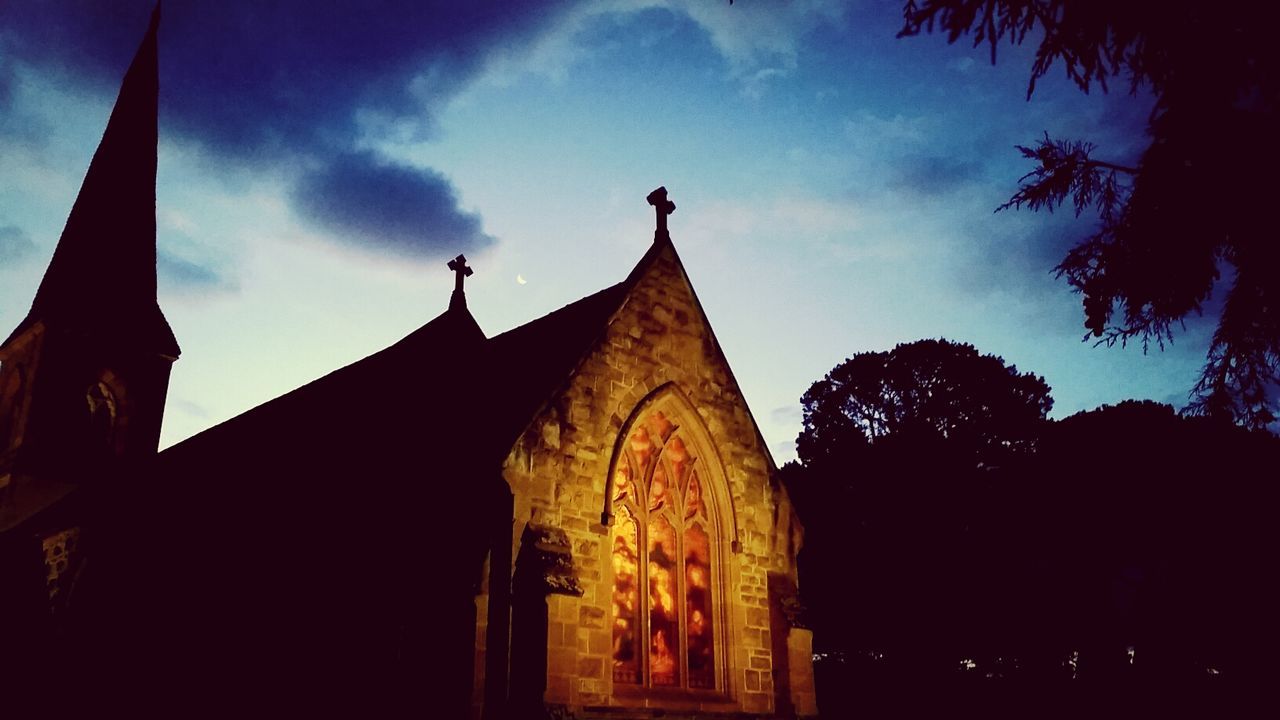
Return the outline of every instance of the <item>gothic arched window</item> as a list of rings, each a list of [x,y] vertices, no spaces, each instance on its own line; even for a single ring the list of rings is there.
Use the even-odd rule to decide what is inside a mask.
[[[109,386],[105,381],[99,381],[88,388],[85,398],[87,405],[87,440],[91,451],[109,455],[115,439],[118,409],[116,397]]]
[[[715,688],[717,634],[721,632],[713,618],[716,520],[706,492],[704,471],[692,443],[662,411],[654,410],[633,426],[616,459],[612,504],[615,515],[612,533],[613,598],[613,681],[619,685],[697,689]]]

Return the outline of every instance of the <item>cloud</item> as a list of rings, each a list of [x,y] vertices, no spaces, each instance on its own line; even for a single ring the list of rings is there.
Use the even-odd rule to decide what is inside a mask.
[[[163,289],[183,294],[205,294],[227,292],[235,292],[239,290],[239,283],[209,266],[185,259],[160,248],[157,252],[157,279]]]
[[[508,0],[500,6],[447,0],[328,0],[320,4],[311,0],[241,1],[212,3],[166,2],[160,32],[162,127],[203,148],[210,156],[239,166],[273,167],[358,152],[368,140],[363,133],[391,128],[422,137],[430,136],[443,106],[482,72],[491,54],[530,44],[560,17],[568,3],[539,0]],[[9,53],[49,76],[112,96],[141,36],[154,0],[101,3],[56,3],[16,0],[0,30],[0,56]],[[355,221],[360,228],[402,230],[420,223],[424,214],[406,202],[382,202],[382,211],[405,212],[405,217]],[[350,207],[320,213],[311,202],[295,209],[314,222],[334,221],[329,230],[349,230],[360,210]],[[455,208],[431,207],[428,218],[449,220],[447,232],[477,240],[468,215]],[[431,203],[450,198],[436,173],[423,170],[416,186],[435,189]],[[0,99],[12,86],[11,76],[0,66]],[[398,248],[406,243],[402,233],[373,247]],[[14,112],[0,108],[0,127]],[[399,174],[400,185],[414,186],[407,175]],[[395,186],[383,172],[383,189]],[[308,193],[294,192],[290,196],[304,201]]]
[[[770,413],[770,418],[774,423],[781,424],[800,424],[803,420],[802,406],[797,402],[796,404],[781,406],[773,409]]]
[[[443,257],[480,250],[492,244],[495,239],[482,231],[479,216],[459,210],[455,190],[447,179],[435,171],[390,163],[368,152],[342,154],[319,169],[306,173],[294,188],[293,203],[305,220],[350,236],[362,245],[410,259]]]
[[[21,228],[13,225],[0,226],[0,261],[7,263],[19,261],[32,254],[35,249],[35,244]]]
[[[0,140],[10,140],[22,145],[39,148],[45,145],[51,129],[48,123],[31,113],[15,110],[21,98],[21,80],[14,68],[11,60],[5,58],[5,44],[0,41]]]
[[[858,146],[865,148],[882,148],[901,144],[920,145],[927,139],[930,126],[930,119],[924,116],[909,117],[899,114],[889,118],[883,118],[865,111],[855,118],[845,118],[843,123],[846,136]]]
[[[925,196],[938,196],[946,194],[979,178],[983,168],[978,162],[951,157],[931,155],[916,155],[903,158],[896,163],[895,172],[896,177],[889,183],[891,187],[916,193]]]
[[[169,397],[166,402],[166,409],[178,411],[188,416],[201,419],[207,418],[210,414],[207,408],[195,402],[181,398]]]
[[[282,152],[347,145],[354,140],[358,108],[398,114],[421,114],[425,124],[457,90],[475,76],[492,50],[526,42],[559,15],[560,3],[511,0],[497,13],[483,3],[460,3],[449,0],[398,2],[280,0],[270,3],[244,0],[218,3],[175,2],[164,5],[160,37],[162,112],[185,134],[221,154],[270,161]],[[56,64],[109,92],[114,89],[139,40],[153,1],[98,3],[45,3],[19,0],[6,19],[6,42],[21,56],[47,64]]]
[[[532,72],[557,80],[563,78],[569,67],[588,58],[591,53],[584,48],[583,34],[603,17],[633,15],[650,11],[664,11],[687,18],[705,32],[711,45],[727,64],[729,79],[740,83],[744,96],[761,98],[772,82],[789,75],[798,67],[806,38],[821,26],[841,26],[847,9],[845,0],[795,0],[785,3],[741,3],[731,6],[726,2],[677,2],[670,0],[593,0],[577,3],[532,42],[497,53],[488,69],[490,79],[502,85],[521,73]],[[655,24],[627,30],[640,33],[639,43],[651,43],[675,30],[670,24]]]
[[[789,441],[779,441],[770,445],[770,450],[775,462],[780,465],[793,460],[797,459],[795,440]]]
[[[760,92],[763,81],[788,74],[797,67],[805,38],[822,25],[838,25],[843,21],[847,3],[828,0],[795,0],[784,4],[764,2],[738,4],[731,6],[727,3],[692,3],[675,5],[706,30],[713,45],[728,62],[733,76],[744,81],[747,93]]]
[[[12,102],[16,80],[11,64],[0,57],[0,106],[9,106]]]

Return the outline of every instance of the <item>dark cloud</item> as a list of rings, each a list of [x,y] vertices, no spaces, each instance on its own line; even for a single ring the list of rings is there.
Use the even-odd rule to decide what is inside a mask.
[[[12,67],[10,62],[6,61],[4,57],[0,55],[0,107],[10,107],[12,104],[14,91],[13,90],[16,80]]]
[[[239,288],[238,282],[207,266],[181,258],[160,249],[157,254],[157,278],[163,288],[186,294],[199,294],[215,292],[236,292]]]
[[[432,112],[475,76],[492,50],[526,42],[557,17],[560,4],[539,0],[459,3],[454,0],[327,0],[321,3],[305,0],[200,2],[172,0],[164,4],[161,37],[162,114],[182,132],[221,154],[271,160],[282,152],[346,146],[356,132],[355,110],[363,109],[396,114]],[[18,54],[43,65],[66,68],[71,74],[109,91],[116,86],[144,31],[153,0],[55,3],[19,0],[6,13],[5,41]]]
[[[386,162],[369,153],[349,153],[337,157],[322,169],[304,175],[294,188],[293,203],[305,220],[406,258],[433,258],[480,250],[493,243],[494,239],[482,231],[479,216],[459,210],[454,188],[444,176],[429,169],[420,169]]]
[[[0,226],[0,261],[8,263],[20,260],[31,254],[35,249],[35,244],[21,228],[13,225]]]
[[[1076,218],[1070,213],[1041,213],[1008,210],[996,213],[988,212],[958,226],[954,270],[960,288],[976,295],[984,295],[990,292],[1015,292],[1027,298],[1035,297],[1050,302],[1057,302],[1056,297],[1066,282],[1054,279],[1054,269],[1070,249],[1095,229],[1097,219],[1085,217]]]
[[[15,111],[15,101],[18,94],[16,89],[19,81],[11,60],[6,58],[4,42],[0,42],[0,140],[12,140],[29,147],[40,148],[44,146],[50,131],[48,124],[37,119],[29,113]]]
[[[895,176],[889,184],[892,188],[916,193],[925,196],[939,196],[952,191],[968,183],[981,179],[983,168],[982,164],[974,161],[942,156],[909,156],[898,161],[895,170]]]
[[[556,19],[566,3],[531,0],[460,2],[453,0],[308,0],[203,2],[172,0],[163,4],[161,34],[162,127],[200,144],[217,157],[255,165],[353,152],[360,127],[356,117],[410,117],[426,132],[443,103],[477,76],[490,52],[527,43]],[[146,26],[153,0],[57,2],[19,0],[6,10],[0,45],[47,72],[58,72],[104,91],[114,90]],[[409,226],[422,218],[418,211],[384,221],[388,227]],[[311,213],[311,217],[341,221],[334,230],[349,227],[344,213]],[[383,204],[384,209],[411,209],[410,204]],[[436,176],[423,174],[427,186]]]

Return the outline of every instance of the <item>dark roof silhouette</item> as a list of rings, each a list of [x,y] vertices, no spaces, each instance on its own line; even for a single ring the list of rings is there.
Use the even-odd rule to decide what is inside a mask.
[[[464,304],[456,304],[395,344],[248,411],[166,450],[160,454],[160,474],[183,473],[193,465],[223,464],[245,458],[284,457],[325,445],[358,447],[347,418],[359,418],[359,434],[377,446],[408,435],[425,456],[435,452],[468,453],[474,462],[496,467],[541,408],[570,377],[601,336],[638,278],[658,254],[656,244],[640,261],[628,279],[497,336],[487,339]]]
[[[156,301],[155,190],[157,155],[158,58],[156,38],[160,14],[156,7],[147,32],[127,72],[107,126],[27,317],[16,328],[4,345],[41,320],[58,330],[87,335],[102,343],[142,349],[173,358],[179,356],[180,348]]]

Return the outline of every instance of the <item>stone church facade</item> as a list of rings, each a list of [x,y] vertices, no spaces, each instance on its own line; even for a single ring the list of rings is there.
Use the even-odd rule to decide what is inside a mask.
[[[550,528],[573,566],[568,583],[547,585],[546,701],[574,708],[641,707],[700,713],[815,714],[810,632],[795,625],[796,557],[804,535],[752,418],[671,243],[661,235],[636,270],[620,306],[572,374],[532,420],[503,462],[503,474],[513,493],[514,518],[529,518],[529,525]],[[483,616],[478,634],[477,677],[484,678],[486,629]],[[512,552],[518,557],[523,531],[517,523]],[[488,606],[490,587],[486,587],[479,606]]]
[[[124,81],[119,100],[28,316],[0,347],[0,628],[7,640],[0,677],[61,707],[128,707],[134,714],[174,716],[220,711],[337,712],[400,717],[804,717],[817,715],[809,634],[800,615],[796,562],[804,532],[665,226],[673,207],[661,188],[649,197],[659,223],[652,244],[625,280],[509,332],[487,337],[466,308],[464,257],[450,263],[458,283],[446,311],[394,345],[161,452],[157,448],[169,370],[180,350],[155,300],[156,17]]]

